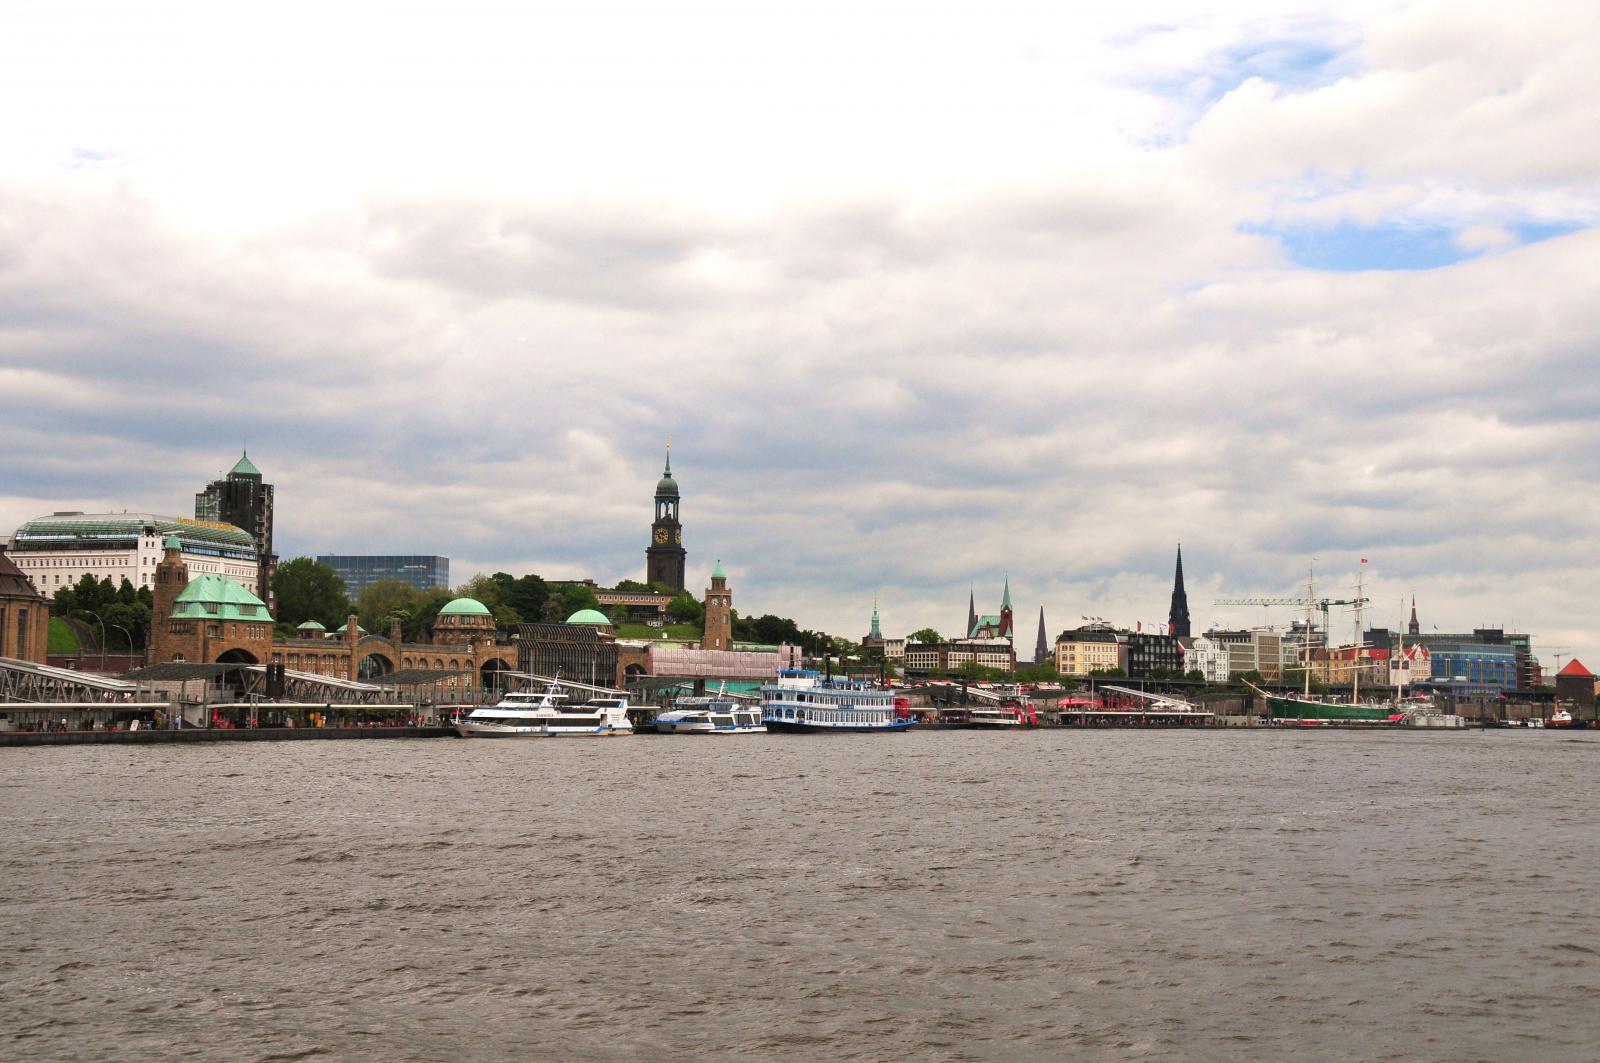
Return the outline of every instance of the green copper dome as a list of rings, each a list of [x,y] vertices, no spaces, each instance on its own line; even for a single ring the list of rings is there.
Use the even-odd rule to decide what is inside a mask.
[[[719,558],[715,564],[712,574],[712,579],[727,578],[721,561]]]
[[[570,625],[574,624],[583,625],[611,626],[611,621],[604,613],[593,609],[581,609],[567,618],[566,623]]]
[[[241,475],[260,476],[261,474],[257,467],[252,463],[248,457],[247,452],[244,452],[239,460],[232,469],[230,474]]]
[[[449,602],[439,610],[439,615],[492,615],[490,610],[480,602],[468,597],[460,597]]]
[[[670,442],[663,475],[658,482],[656,493],[657,498],[669,497],[676,498],[679,494],[679,489],[672,475],[670,464]]]
[[[322,632],[326,631],[325,626],[314,620],[309,620],[297,626],[297,631],[313,631]]]
[[[173,534],[169,534],[165,539],[163,545],[163,549],[182,549],[182,545],[177,535]]]
[[[272,619],[264,603],[243,585],[221,574],[205,573],[192,580],[176,597],[171,615],[175,618],[235,620],[271,623]]]

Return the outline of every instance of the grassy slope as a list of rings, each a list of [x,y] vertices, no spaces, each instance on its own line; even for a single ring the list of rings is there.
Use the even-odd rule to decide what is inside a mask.
[[[72,655],[81,653],[81,646],[77,635],[69,624],[62,618],[53,617],[49,619],[47,653],[52,654]]]

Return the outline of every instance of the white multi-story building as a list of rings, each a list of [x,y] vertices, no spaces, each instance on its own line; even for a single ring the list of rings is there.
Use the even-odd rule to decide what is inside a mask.
[[[1199,670],[1207,683],[1227,683],[1231,669],[1231,658],[1228,646],[1205,636],[1201,636],[1193,639],[1185,659],[1186,670]]]
[[[1243,630],[1210,630],[1205,633],[1205,638],[1228,654],[1229,659],[1223,680],[1233,673],[1257,672],[1268,683],[1292,682],[1301,674],[1300,655],[1300,642],[1281,632],[1268,628]],[[1208,673],[1207,681],[1213,681]]]
[[[6,554],[46,597],[88,575],[119,585],[125,577],[135,588],[152,586],[156,565],[162,560],[164,539],[176,535],[191,577],[207,572],[223,574],[249,587],[256,584],[258,565],[254,540],[248,532],[229,524],[140,513],[96,514],[61,512],[31,520],[18,529]]]

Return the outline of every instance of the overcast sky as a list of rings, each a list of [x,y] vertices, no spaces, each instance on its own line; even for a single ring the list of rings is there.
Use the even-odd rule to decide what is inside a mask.
[[[739,3],[593,3],[220,4],[8,3],[0,27],[0,529],[62,507],[192,513],[192,493],[248,451],[277,491],[278,552],[445,553],[456,583],[479,571],[642,579],[653,488],[671,435],[693,588],[722,557],[740,608],[859,636],[877,597],[887,634],[960,628],[971,586],[991,613],[1009,571],[1026,657],[1043,603],[1051,635],[1089,615],[1149,627],[1165,622],[1175,543],[1183,541],[1194,622],[1288,622],[1291,611],[1212,607],[1215,597],[1299,593],[1314,557],[1322,591],[1344,597],[1364,556],[1379,623],[1394,624],[1414,591],[1424,628],[1517,627],[1600,668],[1596,370],[1600,323],[1599,7],[1592,3],[1214,3],[1093,4]]]

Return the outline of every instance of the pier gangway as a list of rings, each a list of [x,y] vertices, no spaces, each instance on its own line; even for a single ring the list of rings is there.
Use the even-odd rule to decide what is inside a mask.
[[[0,658],[0,702],[47,703],[79,703],[131,698],[144,689],[136,682],[93,673],[61,668],[18,659]]]

